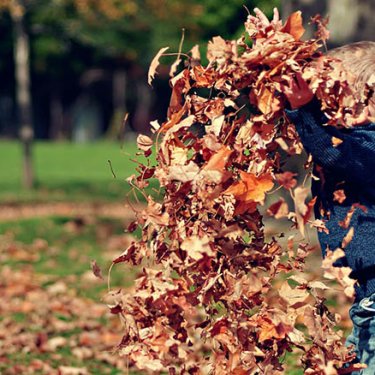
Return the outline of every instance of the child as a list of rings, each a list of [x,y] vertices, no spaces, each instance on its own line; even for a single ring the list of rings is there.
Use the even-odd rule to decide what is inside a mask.
[[[325,249],[335,250],[342,247],[342,242],[349,229],[341,224],[354,204],[359,204],[365,208],[356,208],[350,222],[350,227],[354,227],[354,236],[345,248],[345,257],[338,261],[340,266],[349,266],[352,270],[351,276],[357,280],[355,301],[350,310],[350,315],[353,322],[353,330],[347,340],[347,345],[353,345],[359,362],[367,364],[368,368],[351,374],[375,375],[375,123],[370,123],[363,117],[372,118],[373,107],[359,120],[364,123],[349,129],[339,129],[332,126],[323,126],[328,121],[320,108],[320,104],[306,88],[306,84],[300,76],[293,83],[293,88],[286,93],[292,108],[287,115],[294,124],[305,148],[312,156],[315,164],[315,175],[319,177],[318,181],[312,180],[312,194],[318,198],[315,207],[316,218],[325,220],[329,233],[319,233],[319,239],[324,256]],[[354,89],[362,90],[366,83],[374,88],[375,80],[375,42],[359,42],[332,50],[328,54],[341,60],[345,68],[355,75]],[[343,142],[334,146],[332,142],[334,136]],[[374,91],[369,103],[374,105],[375,100]]]

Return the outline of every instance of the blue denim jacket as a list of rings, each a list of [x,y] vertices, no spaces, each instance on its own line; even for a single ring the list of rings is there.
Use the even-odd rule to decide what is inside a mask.
[[[344,250],[346,255],[337,265],[348,266],[353,270],[352,277],[358,279],[356,294],[357,301],[375,293],[375,123],[348,129],[339,129],[332,126],[325,126],[327,119],[320,109],[319,101],[315,100],[305,106],[296,110],[287,111],[288,116],[295,125],[302,142],[307,152],[312,154],[315,165],[316,173],[320,180],[312,183],[313,195],[318,197],[315,207],[315,216],[320,219],[327,220],[326,224],[330,234],[318,233],[319,239],[324,256],[326,247],[332,250],[341,247],[342,241],[349,229],[342,228],[339,224],[346,216],[353,204],[358,203],[366,207],[366,212],[359,208],[356,209],[350,223],[350,227],[354,227],[354,237]],[[339,189],[344,189],[346,199],[341,204],[333,200],[333,192]],[[342,139],[342,143],[334,148],[331,137]],[[318,165],[323,173],[318,174]]]

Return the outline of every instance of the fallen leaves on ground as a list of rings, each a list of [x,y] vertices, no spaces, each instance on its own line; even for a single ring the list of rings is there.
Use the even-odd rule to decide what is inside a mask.
[[[0,236],[0,293],[1,297],[0,310],[0,372],[5,375],[34,374],[63,375],[87,375],[95,373],[106,374],[124,373],[128,366],[126,360],[114,355],[115,348],[121,341],[121,323],[117,316],[113,316],[100,298],[99,291],[106,287],[102,281],[96,278],[90,269],[90,261],[86,253],[87,247],[86,240],[79,240],[79,236],[85,234],[86,219],[79,235],[64,227],[57,220],[58,230],[64,234],[68,242],[73,238],[82,245],[80,249],[61,247],[62,237],[56,237],[53,243],[37,237],[29,244],[16,240],[12,232],[8,231]],[[98,241],[109,243],[107,256],[113,258],[114,254],[121,252],[122,247],[129,244],[128,235],[112,235]],[[69,251],[66,255],[74,265],[72,271],[63,269],[65,265],[56,264],[51,258],[61,259],[59,253]],[[107,221],[93,223],[94,231],[89,241],[95,241],[95,232],[99,233],[110,225]],[[46,273],[36,271],[37,264],[44,267],[50,264]],[[96,300],[85,295],[91,288],[97,296]],[[94,272],[100,277],[99,265],[92,261]],[[77,264],[88,271],[77,274]],[[46,221],[42,220],[40,225],[46,226]],[[67,276],[58,276],[62,272]],[[74,220],[66,222],[72,224]]]

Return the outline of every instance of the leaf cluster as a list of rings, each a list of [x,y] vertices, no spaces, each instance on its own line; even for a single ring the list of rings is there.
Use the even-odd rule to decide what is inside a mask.
[[[326,308],[322,294],[328,287],[320,281],[310,282],[301,273],[305,268],[305,260],[313,247],[290,236],[286,245],[281,242],[282,234],[268,238],[265,233],[264,214],[279,219],[288,220],[303,236],[306,224],[326,232],[323,221],[311,219],[315,198],[308,200],[308,188],[298,185],[294,174],[284,169],[282,153],[292,156],[303,151],[296,132],[284,112],[295,87],[289,83],[294,76],[302,77],[308,89],[313,91],[336,124],[354,114],[343,113],[343,97],[348,94],[348,82],[334,75],[334,67],[329,59],[324,60],[319,50],[325,40],[324,24],[320,21],[317,38],[305,41],[301,40],[304,31],[300,12],[294,13],[283,24],[276,13],[272,22],[259,12],[256,17],[250,15],[245,25],[245,35],[237,40],[212,39],[207,46],[207,66],[201,65],[198,46],[190,51],[185,68],[171,79],[172,94],[167,119],[163,124],[151,123],[156,134],[157,165],[139,164],[139,175],[128,179],[134,188],[142,191],[152,178],[156,178],[165,192],[160,204],[147,195],[147,207],[137,213],[137,219],[128,229],[142,228],[141,238],[134,241],[113,263],[127,262],[142,269],[131,293],[113,292],[111,311],[121,316],[125,326],[124,336],[119,349],[139,370],[159,372],[168,369],[170,374],[281,374],[285,370],[281,359],[285,353],[298,350],[306,374],[338,374],[342,365],[352,359],[342,342],[342,334],[334,329],[338,318]],[[151,155],[154,142],[148,136],[138,136],[138,147],[147,158]],[[281,189],[290,193],[294,208],[281,198],[269,206],[266,198]],[[353,281],[348,276],[349,269],[341,269],[341,280],[348,295],[353,295]],[[325,275],[334,277],[332,264],[336,259],[331,253],[324,262]],[[150,66],[149,81],[155,74],[159,59],[167,49],[163,47]],[[276,288],[275,283],[282,274],[285,280]],[[250,47],[246,37],[253,41]]]

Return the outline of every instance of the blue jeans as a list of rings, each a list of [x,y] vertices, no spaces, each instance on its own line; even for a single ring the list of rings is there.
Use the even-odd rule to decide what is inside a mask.
[[[368,368],[350,373],[353,375],[375,375],[375,293],[369,297],[363,299],[359,302],[354,303],[349,313],[353,323],[353,328],[352,332],[348,337],[346,341],[346,346],[354,345],[354,350],[360,363],[366,364]]]

